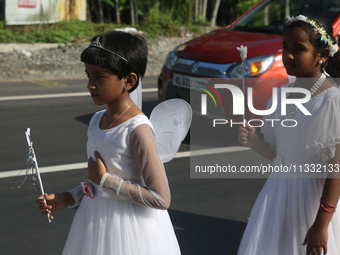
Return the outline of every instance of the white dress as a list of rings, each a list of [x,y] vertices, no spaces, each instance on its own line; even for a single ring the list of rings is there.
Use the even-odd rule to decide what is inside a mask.
[[[100,111],[93,116],[89,125],[87,149],[88,157],[94,158],[94,151],[98,151],[104,161],[108,174],[102,180],[100,187],[92,182],[94,197],[84,196],[83,190],[78,187],[70,192],[77,202],[81,202],[74,219],[63,253],[70,255],[154,255],[176,255],[181,253],[177,241],[167,210],[161,210],[156,208],[166,209],[170,200],[164,194],[169,194],[165,171],[156,151],[153,141],[152,126],[146,116],[138,115],[109,130],[100,130],[99,123],[105,111]],[[159,183],[166,184],[158,188]],[[157,195],[156,190],[160,191]]]
[[[322,194],[325,173],[295,173],[283,175],[272,173],[266,182],[255,203],[239,247],[238,255],[300,255],[306,253],[306,246],[302,246],[306,234],[313,223],[320,205],[319,200]],[[299,110],[293,118],[298,122],[298,126],[291,128],[281,126],[280,122],[276,122],[273,129],[270,122],[266,123],[261,130],[265,139],[277,152],[277,156],[273,161],[273,166],[297,166],[307,164],[310,168],[314,165],[326,163],[329,158],[334,158],[335,147],[340,141],[340,90],[333,86],[315,96],[308,102],[303,105],[313,116],[306,116]],[[334,213],[328,229],[328,255],[340,255],[340,210]],[[281,119],[280,99],[277,110],[271,115],[265,119]],[[293,110],[287,107],[287,116]],[[270,99],[267,106],[271,106]]]

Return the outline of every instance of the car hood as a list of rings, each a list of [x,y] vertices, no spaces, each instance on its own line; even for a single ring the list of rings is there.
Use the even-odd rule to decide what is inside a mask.
[[[230,63],[240,61],[240,52],[235,48],[242,45],[247,46],[248,49],[247,58],[265,55],[274,54],[280,52],[282,48],[282,36],[278,35],[237,31],[222,28],[211,32],[202,36],[187,42],[184,50],[177,52],[178,57],[192,60],[216,63]]]

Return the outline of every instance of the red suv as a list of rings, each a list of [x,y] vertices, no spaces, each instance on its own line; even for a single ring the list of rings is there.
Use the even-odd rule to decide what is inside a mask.
[[[284,19],[288,16],[296,16],[300,14],[317,16],[318,15],[328,19],[333,23],[334,37],[338,40],[340,28],[340,0],[309,0],[305,1],[297,0],[262,0],[229,25],[194,39],[176,47],[169,53],[158,79],[158,94],[160,102],[172,98],[182,98],[190,103],[190,93],[196,89],[195,83],[210,84],[217,79],[229,81],[235,78],[241,78],[243,74],[240,71],[241,60],[240,53],[236,48],[243,45],[248,47],[248,57],[245,61],[249,71],[247,76],[251,78],[251,82],[253,89],[253,104],[256,109],[265,109],[268,100],[272,94],[272,88],[288,83],[288,77],[282,62],[282,39]],[[241,118],[232,115],[232,100],[231,95],[222,95],[227,92],[216,90],[224,99],[223,109],[218,116],[209,116],[236,120]],[[198,113],[199,109],[194,108],[194,112]],[[255,116],[248,112],[251,117]]]

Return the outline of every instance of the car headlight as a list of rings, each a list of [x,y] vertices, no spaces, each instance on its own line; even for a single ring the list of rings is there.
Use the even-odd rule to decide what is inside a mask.
[[[169,69],[173,66],[177,59],[177,52],[184,50],[186,46],[186,44],[181,44],[177,46],[170,52],[169,53],[166,58],[165,63],[165,67]]]
[[[244,68],[245,72],[244,75],[246,77],[250,77],[259,75],[265,72],[273,65],[274,61],[274,55],[268,55],[270,56],[265,56],[246,59]],[[243,76],[243,75],[241,68],[240,69],[242,62],[237,62],[237,63],[233,65],[226,71],[227,75],[231,78],[242,78]]]

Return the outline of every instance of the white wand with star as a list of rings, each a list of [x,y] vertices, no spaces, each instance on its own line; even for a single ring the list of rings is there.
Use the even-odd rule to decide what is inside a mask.
[[[44,202],[46,203],[45,197],[44,194],[44,190],[40,173],[36,156],[34,151],[33,144],[33,143],[30,138],[30,128],[27,128],[27,131],[25,132],[28,145],[29,149],[29,152],[27,156],[27,164],[28,170],[31,169],[34,176],[35,174],[37,179],[38,178],[42,195],[43,197]],[[49,214],[47,214],[48,221],[51,223],[51,219]],[[35,177],[32,179],[35,180]]]
[[[242,90],[244,95],[246,94],[245,91],[245,85],[244,83],[245,73],[249,71],[249,69],[245,62],[247,57],[247,46],[240,45],[242,46],[236,48],[238,49],[236,50],[240,51],[240,55],[242,62],[240,66],[239,70],[242,74]],[[245,120],[246,108],[246,100],[244,100],[244,108],[243,121]]]

